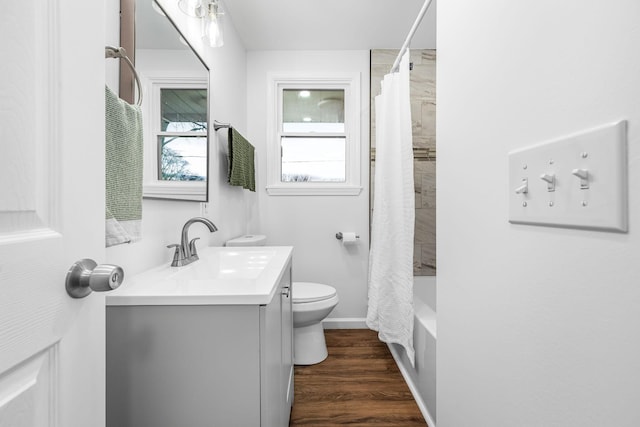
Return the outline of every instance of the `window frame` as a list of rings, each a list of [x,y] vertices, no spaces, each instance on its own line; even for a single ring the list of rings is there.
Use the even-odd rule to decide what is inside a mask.
[[[269,87],[267,115],[268,124],[267,137],[267,183],[266,190],[268,194],[273,196],[294,195],[358,195],[362,191],[360,167],[361,140],[360,135],[360,74],[325,75],[292,75],[288,76],[274,75],[269,76]],[[319,134],[300,132],[283,132],[283,93],[284,89],[299,90],[312,90],[316,89],[333,90],[344,90],[345,182],[282,182],[282,161],[281,140],[283,136],[293,136],[330,137],[338,134],[326,133]]]
[[[207,181],[171,181],[159,179],[159,160],[158,137],[175,133],[161,131],[161,89],[205,89],[209,94],[208,81],[207,77],[161,76],[149,76],[147,80],[148,94],[146,108],[143,107],[145,123],[149,125],[144,126],[144,169],[143,197],[207,202],[208,182],[210,178],[210,169],[207,160]],[[209,107],[207,109],[207,131],[205,135],[207,142],[207,158],[209,158],[211,124]]]

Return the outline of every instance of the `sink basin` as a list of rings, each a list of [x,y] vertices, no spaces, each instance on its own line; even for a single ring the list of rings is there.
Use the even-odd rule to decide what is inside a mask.
[[[126,279],[122,286],[106,295],[106,305],[202,305],[267,304],[273,296],[287,263],[291,259],[292,247],[208,247],[200,250],[199,260],[183,267],[171,267],[167,264],[152,269]]]
[[[238,250],[236,248],[228,250],[206,250],[206,253],[200,255],[200,262],[196,262],[185,267],[174,267],[176,278],[183,278],[187,280],[235,279],[255,279],[260,276],[276,254],[275,250],[268,249],[264,250],[260,249]]]

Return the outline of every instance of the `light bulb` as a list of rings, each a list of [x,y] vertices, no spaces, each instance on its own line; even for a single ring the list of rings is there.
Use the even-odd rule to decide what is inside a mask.
[[[208,40],[210,47],[221,47],[224,43],[222,27],[222,22],[221,15],[223,14],[218,11],[218,5],[216,1],[211,1],[208,5],[208,11],[205,24],[205,36]]]

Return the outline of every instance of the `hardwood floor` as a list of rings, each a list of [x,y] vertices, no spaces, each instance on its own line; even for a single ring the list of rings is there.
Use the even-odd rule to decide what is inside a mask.
[[[294,403],[289,427],[306,426],[337,426],[341,425],[360,426],[395,426],[410,427],[427,425],[386,345],[378,340],[376,331],[358,329],[348,330],[326,330],[325,334],[329,355],[325,361],[314,366],[295,366],[295,390]]]

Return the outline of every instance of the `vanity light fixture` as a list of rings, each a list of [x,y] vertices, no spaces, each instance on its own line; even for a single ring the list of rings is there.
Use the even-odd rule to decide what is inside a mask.
[[[211,47],[219,47],[223,46],[224,42],[222,24],[222,17],[224,14],[221,10],[220,0],[178,0],[178,5],[181,11],[187,15],[193,17],[198,18],[202,20],[202,38],[206,40]]]
[[[298,95],[302,98],[306,98],[310,97],[310,91],[308,90],[301,90]]]

